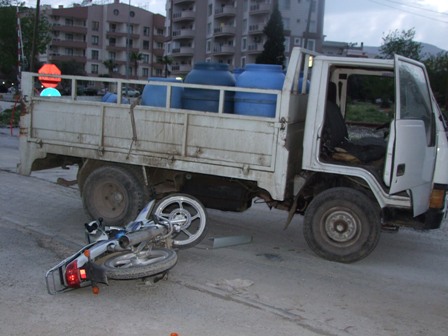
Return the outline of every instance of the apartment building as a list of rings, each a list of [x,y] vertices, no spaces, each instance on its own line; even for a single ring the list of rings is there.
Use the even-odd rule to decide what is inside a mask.
[[[282,16],[285,36],[285,48],[287,61],[293,46],[304,46],[312,50],[320,51],[324,40],[323,27],[325,0],[166,0],[166,6],[165,53],[172,59],[171,75],[184,75],[190,71],[196,62],[204,61],[217,62],[229,64],[231,69],[243,67],[247,64],[254,63],[257,56],[262,52],[265,39],[263,32],[272,12],[274,5],[274,1],[277,1]]]
[[[111,3],[100,5],[81,6],[76,4],[69,8],[60,7],[42,6],[41,13],[46,16],[52,26],[51,33],[53,38],[48,47],[46,55],[41,55],[39,60],[47,62],[77,62],[82,64],[87,75],[92,76],[107,76],[123,78],[146,79],[152,76],[163,76],[164,65],[159,61],[164,53],[164,39],[165,17],[159,14],[155,14],[141,8],[135,7],[115,0]]]

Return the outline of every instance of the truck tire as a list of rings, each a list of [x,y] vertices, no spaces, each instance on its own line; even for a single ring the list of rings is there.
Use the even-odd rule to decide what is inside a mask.
[[[130,251],[113,253],[98,261],[97,263],[104,269],[108,278],[118,280],[135,279],[152,276],[165,272],[174,267],[177,261],[177,255],[174,250],[166,248],[153,248],[150,250],[145,250],[135,253]]]
[[[326,190],[319,194],[312,200],[305,213],[303,230],[305,239],[309,247],[318,255],[328,260],[345,263],[351,263],[362,259],[369,255],[375,248],[379,240],[381,231],[380,214],[379,207],[368,196],[361,192],[350,188],[339,187]]]
[[[118,226],[123,226],[135,219],[140,211],[145,205],[145,200],[144,187],[137,177],[131,172],[123,167],[113,166],[103,166],[94,170],[87,178],[84,184],[82,195],[83,206],[86,211],[93,219],[102,218],[105,225]]]
[[[197,245],[205,237],[207,229],[207,214],[205,208],[199,200],[192,196],[185,194],[175,193],[167,196],[159,201],[155,207],[154,214],[168,220],[181,220],[181,225],[180,232],[174,234],[173,239],[173,247],[178,248],[188,248]]]

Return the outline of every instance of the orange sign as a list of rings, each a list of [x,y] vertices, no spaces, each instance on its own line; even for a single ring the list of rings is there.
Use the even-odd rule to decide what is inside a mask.
[[[61,72],[58,67],[54,64],[44,64],[38,71],[39,74],[48,75],[61,75]],[[61,82],[61,78],[51,77],[40,76],[38,77],[44,87],[49,88],[55,88]]]

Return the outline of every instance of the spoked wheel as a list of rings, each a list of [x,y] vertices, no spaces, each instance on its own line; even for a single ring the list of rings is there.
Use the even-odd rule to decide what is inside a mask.
[[[381,227],[378,206],[372,201],[366,195],[359,191],[347,188],[340,187],[327,190],[319,194],[314,198],[305,212],[304,223],[304,236],[310,248],[318,255],[328,260],[348,263],[360,260],[370,254],[376,246],[380,237]]]
[[[174,221],[181,226],[180,231],[173,236],[173,246],[177,248],[186,248],[194,246],[200,242],[206,236],[206,225],[207,221],[205,208],[200,201],[193,197],[185,194],[171,194],[160,201],[155,207],[154,214],[167,220]]]
[[[177,255],[175,251],[167,248],[153,248],[150,250],[144,250],[137,253],[129,252],[124,252],[114,253],[99,262],[105,270],[108,278],[120,280],[127,279],[136,279],[156,275],[169,270],[177,263]]]

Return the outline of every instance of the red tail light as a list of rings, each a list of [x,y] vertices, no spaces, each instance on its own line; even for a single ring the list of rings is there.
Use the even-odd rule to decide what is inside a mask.
[[[67,284],[68,287],[76,288],[80,287],[81,281],[80,274],[77,265],[77,261],[75,260],[66,266],[65,277]]]

